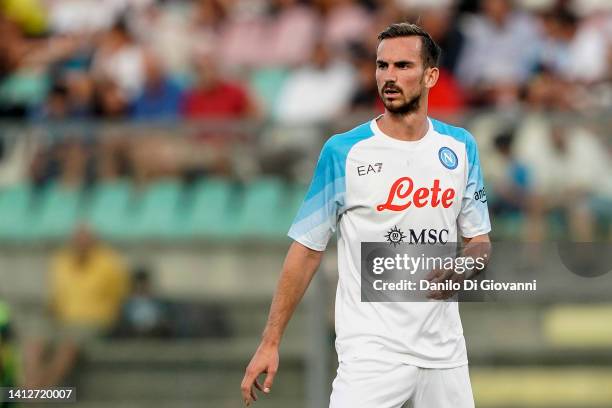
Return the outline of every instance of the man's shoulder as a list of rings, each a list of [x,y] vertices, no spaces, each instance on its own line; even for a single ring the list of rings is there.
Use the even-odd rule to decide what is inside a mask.
[[[345,157],[353,146],[359,142],[368,138],[374,135],[373,131],[370,124],[371,120],[361,124],[346,132],[335,134],[328,139],[324,144],[322,152],[326,154],[340,155]]]
[[[476,144],[475,140],[473,136],[467,129],[449,124],[436,119],[430,118],[434,129],[439,134],[451,137],[456,140],[466,145],[466,148],[472,148]]]

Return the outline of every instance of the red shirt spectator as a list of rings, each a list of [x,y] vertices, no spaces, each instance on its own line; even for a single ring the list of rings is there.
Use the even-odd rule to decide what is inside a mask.
[[[429,109],[434,116],[436,113],[447,114],[461,113],[460,112],[465,105],[465,97],[463,91],[453,76],[445,68],[440,68],[440,73],[439,78],[435,86],[430,90],[428,99]]]
[[[221,73],[214,55],[210,52],[197,55],[195,62],[197,81],[195,87],[186,93],[182,105],[182,112],[184,117],[192,119],[203,118],[217,118],[221,119],[238,118],[246,119],[258,116],[258,109],[250,97],[247,89],[238,83],[225,79]]]
[[[196,89],[187,93],[183,103],[183,115],[188,118],[236,118],[248,116],[251,112],[251,103],[247,92],[239,84],[223,81],[211,85],[212,87]]]

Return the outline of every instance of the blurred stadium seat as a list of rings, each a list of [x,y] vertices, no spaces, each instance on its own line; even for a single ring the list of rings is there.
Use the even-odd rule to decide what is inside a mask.
[[[120,239],[124,236],[126,228],[129,228],[130,220],[131,187],[129,182],[125,180],[119,181],[100,183],[94,187],[89,200],[88,207],[84,212],[84,217],[101,236],[107,239]]]

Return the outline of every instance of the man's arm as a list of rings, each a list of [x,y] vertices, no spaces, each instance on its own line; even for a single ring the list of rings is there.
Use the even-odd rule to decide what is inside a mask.
[[[489,261],[491,252],[491,243],[488,233],[470,238],[463,238],[464,246],[462,256],[482,260],[485,268]],[[484,268],[475,268],[465,276],[465,279],[471,279],[483,270]]]
[[[305,292],[320,264],[323,252],[310,249],[295,241],[289,248],[271,305],[270,311],[260,344],[246,369],[245,375],[241,384],[242,397],[248,407],[251,402],[258,400],[253,386],[263,392],[269,393],[279,364],[278,350],[283,333],[295,309]],[[257,377],[262,373],[267,373],[263,386],[259,384]]]

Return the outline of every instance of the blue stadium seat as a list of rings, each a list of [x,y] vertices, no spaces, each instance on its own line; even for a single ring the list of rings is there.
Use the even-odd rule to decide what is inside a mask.
[[[142,192],[140,204],[137,211],[134,215],[133,223],[130,235],[131,238],[164,240],[176,238],[180,234],[178,209],[181,197],[182,187],[180,182],[173,180],[164,180],[153,184],[149,186]]]
[[[246,186],[239,214],[236,221],[235,227],[240,235],[246,238],[279,238],[279,222],[284,225],[285,221],[283,216],[284,202],[294,198],[284,194],[285,192],[284,185],[279,179],[273,178],[262,178]]]
[[[126,234],[126,230],[130,228],[130,219],[128,211],[130,202],[131,192],[130,184],[126,181],[115,181],[113,182],[104,182],[97,185],[91,194],[88,208],[86,212],[86,219],[95,231],[103,237],[107,239],[119,240],[125,238]]]
[[[81,193],[81,189],[64,186],[58,183],[50,183],[41,193],[40,201],[37,203],[35,213],[32,219],[32,230],[35,240],[55,240],[66,239],[72,231],[79,217]]]
[[[32,189],[29,184],[24,183],[0,189],[0,240],[5,241],[18,241],[26,239],[30,236],[30,215],[29,211],[32,197]]]
[[[194,186],[190,209],[186,214],[183,220],[184,224],[184,231],[187,236],[206,238],[229,238],[232,234],[232,225],[235,213],[234,214],[235,203],[231,201],[233,187],[227,180],[216,178],[201,181]]]

